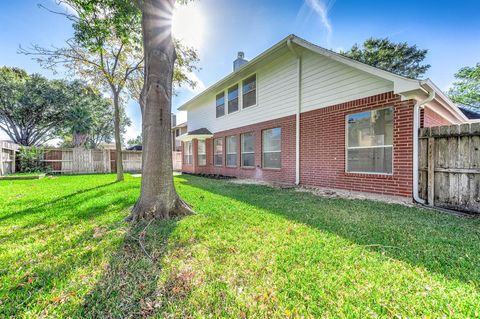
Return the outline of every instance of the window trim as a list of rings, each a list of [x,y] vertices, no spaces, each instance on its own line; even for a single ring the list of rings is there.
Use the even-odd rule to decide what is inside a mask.
[[[255,132],[253,131],[249,131],[249,132],[245,132],[240,134],[240,167],[243,168],[250,169],[255,168]],[[253,135],[254,143],[254,148],[253,152],[244,152],[243,141],[243,137],[245,134],[249,134],[251,133]],[[243,163],[243,154],[254,154],[254,162],[253,166],[244,166]]]
[[[223,137],[213,138],[213,166],[218,167],[223,167],[224,161],[224,139]],[[221,157],[222,161],[220,165],[216,164],[215,159],[215,158],[218,154],[216,152],[216,144],[214,143],[218,140],[221,140],[222,142],[222,148]]]
[[[232,85],[226,89],[226,94],[225,94],[227,102],[226,105],[226,110],[227,110],[226,114],[233,114],[238,113],[241,109],[241,102],[243,102],[243,98],[242,101],[240,98],[241,94],[241,90],[240,83],[237,83]],[[229,90],[236,86],[237,88],[237,110],[232,112],[229,111],[229,107],[230,101],[228,96],[229,94]]]
[[[215,95],[215,115],[216,119],[221,118],[227,115],[226,108],[226,94],[224,89],[223,91],[219,92],[216,94]],[[223,94],[224,101],[223,106],[223,111],[224,109],[223,115],[219,116],[217,116],[217,97],[221,94]],[[227,98],[228,100],[228,97]]]
[[[370,175],[389,176],[393,176],[395,172],[394,161],[395,154],[394,149],[394,134],[392,134],[392,144],[390,145],[363,146],[351,147],[348,146],[348,116],[352,115],[365,112],[369,112],[381,110],[386,109],[392,109],[393,118],[392,119],[392,128],[394,131],[394,118],[395,108],[393,104],[388,106],[383,106],[362,111],[349,113],[345,115],[345,161],[344,172],[347,174],[359,174]],[[348,149],[358,149],[381,148],[388,148],[389,146],[392,150],[392,171],[389,173],[376,172],[348,171]]]
[[[202,167],[207,165],[206,150],[206,141],[204,140],[197,140],[197,160],[198,166],[200,166]],[[200,148],[199,147],[199,143],[202,142],[203,142],[204,146],[204,153],[199,153]],[[204,164],[200,164],[200,155],[206,156],[205,157],[205,162]]]
[[[281,170],[282,168],[282,162],[281,158],[282,148],[282,142],[281,144],[282,138],[281,140],[282,134],[282,128],[280,127],[272,127],[270,128],[262,129],[261,133],[262,135],[261,155],[262,157],[262,167],[263,169],[274,170]],[[264,149],[264,132],[269,130],[273,130],[274,129],[280,129],[280,150],[278,151],[271,151],[265,152]],[[269,167],[265,166],[264,160],[265,156],[263,155],[266,153],[280,153],[280,167]]]
[[[187,165],[193,165],[193,145],[192,141],[188,141],[184,142],[184,154],[183,163]],[[186,157],[187,157],[191,160],[190,161],[186,161],[185,158]],[[189,150],[189,152],[186,151]],[[190,147],[187,146],[189,145]]]
[[[256,72],[253,73],[245,77],[240,81],[241,93],[242,98],[241,101],[241,110],[253,108],[257,106],[258,104],[258,76]],[[255,104],[252,105],[245,108],[244,107],[244,98],[243,100],[244,93],[243,88],[243,84],[246,79],[248,79],[254,76],[255,76],[255,84],[256,82],[255,91]]]
[[[226,153],[225,151],[226,157],[225,162],[225,166],[231,168],[236,168],[238,165],[238,143],[237,145],[238,141],[237,135],[230,135],[225,137],[226,143]],[[235,137],[235,153],[229,153],[228,150],[228,139],[232,137]],[[231,154],[235,154],[236,161],[236,165],[228,165],[228,163],[227,158],[228,160],[228,155],[233,155]]]

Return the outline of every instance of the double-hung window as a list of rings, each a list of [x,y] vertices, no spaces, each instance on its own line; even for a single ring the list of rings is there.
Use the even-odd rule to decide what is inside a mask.
[[[252,75],[252,76],[248,78],[243,81],[242,90],[243,97],[242,99],[243,103],[242,104],[242,108],[247,108],[256,105],[257,101],[256,100],[257,96],[256,91],[256,75]]]
[[[237,138],[234,134],[233,136],[230,136],[226,137],[226,166],[233,167],[237,166]]]
[[[187,164],[192,164],[192,142],[190,141],[186,142],[184,142],[184,163]]]
[[[225,93],[223,92],[216,95],[216,119],[225,115]]]
[[[241,166],[244,167],[254,167],[255,165],[255,137],[253,132],[248,132],[250,133],[245,133],[241,135]]]
[[[223,139],[221,138],[218,138],[214,139],[214,165],[217,166],[222,166],[223,164]]]
[[[377,173],[384,174],[392,174],[393,160],[393,107],[379,109],[353,114],[347,116],[347,172]]]
[[[206,164],[206,147],[205,140],[198,140],[197,149],[198,166],[205,166]]]
[[[239,108],[238,101],[238,93],[239,89],[238,84],[228,89],[228,114],[238,111],[238,106]]]
[[[274,128],[272,129],[264,130],[262,133],[262,166],[265,168],[281,168],[281,128]]]

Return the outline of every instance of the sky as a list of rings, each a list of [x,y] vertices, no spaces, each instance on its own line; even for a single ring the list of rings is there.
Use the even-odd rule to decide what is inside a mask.
[[[245,52],[246,59],[250,60],[291,33],[323,47],[337,51],[347,50],[355,43],[361,43],[369,37],[387,37],[396,42],[404,41],[429,50],[425,63],[432,65],[425,77],[431,78],[441,89],[447,90],[454,80],[453,74],[462,66],[472,66],[480,61],[480,20],[478,16],[480,0],[411,0],[393,1],[367,0],[363,1],[347,0],[244,0],[240,1],[226,0],[196,0],[188,5],[177,7],[174,16],[173,29],[174,35],[186,44],[196,48],[200,56],[199,71],[190,76],[197,81],[196,89],[180,88],[172,103],[172,111],[210,85],[232,72],[232,63],[239,51]],[[61,16],[55,15],[38,6],[40,4],[55,9],[55,0],[0,0],[0,65],[22,67],[30,73],[40,73],[50,78],[64,78],[68,76],[60,70],[55,74],[42,68],[31,58],[17,53],[19,46],[27,47],[33,44],[62,47],[73,34],[70,21]],[[126,110],[133,123],[127,130],[126,139],[140,135],[141,129],[139,105],[134,101],[129,101]],[[178,114],[179,121],[186,119],[185,114]]]

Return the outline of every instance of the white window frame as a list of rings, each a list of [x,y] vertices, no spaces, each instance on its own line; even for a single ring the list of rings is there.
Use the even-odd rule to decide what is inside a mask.
[[[253,132],[246,132],[241,134],[240,143],[241,152],[240,161],[240,167],[245,168],[255,168],[255,132],[251,131]],[[245,152],[244,149],[244,145],[243,141],[245,133],[246,134],[253,134],[254,146],[254,151],[252,152]],[[243,154],[254,154],[254,162],[253,166],[244,166],[243,163]]]
[[[238,140],[237,135],[230,135],[225,138],[226,142],[226,154],[225,163],[226,167],[237,167],[238,165]],[[229,144],[228,142],[231,137],[235,138],[235,153],[229,152]],[[235,155],[235,165],[228,165],[228,155]]]
[[[227,88],[225,93],[226,99],[226,110],[228,114],[234,114],[240,111],[241,109],[241,101],[240,97],[241,93],[241,88],[239,83],[237,83]],[[236,85],[237,89],[237,110],[232,112],[230,112],[229,108],[230,100],[228,94],[229,96],[229,90],[235,87]]]
[[[282,168],[281,153],[281,137],[282,131],[281,127],[273,127],[275,128],[271,128],[262,130],[262,168],[271,169],[280,169]],[[279,129],[280,131],[280,150],[278,151],[265,151],[264,148],[264,132],[271,130],[275,130],[273,129]],[[264,158],[265,158],[264,154],[266,153],[280,153],[280,167],[269,167],[265,166]]]
[[[214,138],[213,143],[213,155],[214,157],[213,162],[214,166],[219,167],[223,167],[224,159],[224,155],[223,157],[224,151],[224,141],[223,137],[219,138]],[[221,153],[217,153],[216,145],[216,141],[218,140],[222,141],[222,149]],[[221,155],[221,160],[222,158],[221,164],[217,164],[215,160],[218,155]]]
[[[226,95],[226,93],[224,89],[223,91],[219,92],[216,94],[215,95],[215,115],[216,119],[218,119],[223,117],[228,114],[227,113],[226,103],[228,98]],[[224,101],[223,106],[223,111],[224,109],[223,115],[219,116],[217,116],[217,96],[223,94]]]
[[[258,77],[257,73],[253,73],[248,76],[243,78],[240,82],[241,94],[242,97],[241,102],[241,110],[253,108],[258,105]],[[255,76],[255,104],[252,105],[245,108],[244,107],[244,98],[243,100],[244,93],[243,89],[245,80],[246,80],[252,77]]]
[[[184,143],[184,164],[192,165],[193,163],[193,161],[192,141],[187,141],[185,142]]]
[[[348,129],[348,117],[359,113],[370,112],[386,109],[392,109],[393,115],[395,111],[394,106],[385,106],[383,107],[352,113],[350,113],[345,116],[345,172],[347,173],[360,174],[377,175],[392,176],[394,173],[394,148],[393,146],[394,132],[392,132],[392,144],[390,145],[368,146],[364,146],[350,147],[348,145],[348,138],[349,134]],[[373,148],[392,148],[392,172],[390,173],[375,172],[357,171],[348,171],[348,149],[371,149]],[[394,130],[393,124],[391,129]]]
[[[206,141],[204,140],[198,140],[197,143],[197,156],[198,166],[206,166]],[[200,149],[199,144],[202,143],[203,143],[204,146],[203,149],[204,150],[203,153],[200,153]],[[203,162],[201,162],[200,157],[201,156],[203,156]]]

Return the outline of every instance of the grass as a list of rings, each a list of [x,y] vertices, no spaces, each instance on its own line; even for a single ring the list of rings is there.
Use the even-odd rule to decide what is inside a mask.
[[[56,176],[32,181],[0,181],[0,317],[37,318],[41,317],[130,318],[146,317],[171,318],[200,317],[280,318],[291,317],[323,317],[360,318],[367,317],[480,318],[480,220],[452,216],[428,210],[367,201],[320,198],[307,193],[186,176],[176,176],[177,191],[198,213],[182,219],[151,223],[143,236],[146,224],[132,227],[123,221],[138,195],[140,179],[127,176],[125,183],[114,183],[114,175]],[[139,246],[139,237],[152,258],[147,257]]]

